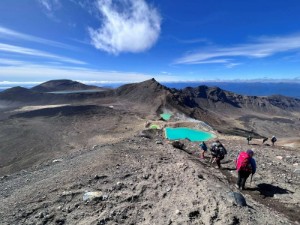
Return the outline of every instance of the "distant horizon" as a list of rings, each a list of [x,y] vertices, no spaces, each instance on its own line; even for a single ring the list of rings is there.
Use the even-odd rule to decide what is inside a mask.
[[[173,82],[158,82],[165,86],[169,88],[175,88],[179,90],[188,87],[197,87],[203,85],[211,87],[218,87],[224,90],[232,92],[243,95],[252,96],[262,96],[281,95],[300,99],[300,82],[287,82],[287,80],[283,80],[286,82],[264,82],[256,81],[250,82],[236,81],[232,82],[228,81],[221,81],[219,80],[215,81],[209,80],[211,81],[185,81],[181,82],[177,81]],[[117,88],[123,85],[131,83],[140,83],[138,82],[114,82],[84,81],[77,81],[87,85],[92,85],[100,87],[104,87]],[[31,88],[45,82],[34,82],[20,83],[16,82],[11,84],[10,82],[11,86],[3,85],[0,84],[0,92],[1,92],[7,89],[19,86],[26,88]]]
[[[266,1],[218,1],[200,0],[187,3],[180,1],[141,0],[29,0],[27,1],[0,1],[0,82],[39,82],[64,78],[74,80],[93,82],[128,83],[139,82],[153,77],[160,82],[219,82],[239,80],[246,82],[265,80],[269,82],[281,82],[287,79],[300,81],[300,22],[300,1],[277,0],[273,5]]]
[[[143,80],[131,81],[111,81],[105,80],[107,81],[99,80],[88,80],[64,79],[65,78],[57,79],[53,79],[41,81],[0,81],[0,89],[2,87],[1,86],[16,85],[38,85],[49,81],[60,80],[70,80],[90,85],[93,84],[123,84],[138,83],[149,80],[154,78],[157,82],[162,83],[200,83],[204,82],[211,83],[275,83],[300,84],[300,78],[288,79],[245,79],[223,80],[219,79],[213,80],[179,80],[171,81],[173,80],[166,81],[162,81],[158,80],[153,77],[148,79]]]

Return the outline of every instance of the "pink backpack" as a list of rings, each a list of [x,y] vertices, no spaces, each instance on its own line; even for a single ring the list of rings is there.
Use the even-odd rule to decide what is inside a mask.
[[[251,162],[250,164],[251,157],[245,152],[241,152],[238,157],[237,159],[236,166],[237,170],[240,171],[240,170],[243,171],[247,171],[251,172],[252,171]]]

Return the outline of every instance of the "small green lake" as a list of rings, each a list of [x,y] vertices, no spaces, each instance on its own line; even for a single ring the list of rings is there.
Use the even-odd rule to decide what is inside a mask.
[[[192,141],[206,141],[215,137],[215,135],[210,133],[199,130],[195,130],[195,129],[181,127],[177,128],[173,128],[167,127],[166,129],[165,127],[165,132],[167,139],[172,140],[176,140],[185,139],[187,138]]]
[[[160,116],[163,120],[167,121],[171,118],[172,114],[168,113],[164,113],[160,114]]]
[[[159,125],[154,124],[150,126],[150,129],[160,129]]]

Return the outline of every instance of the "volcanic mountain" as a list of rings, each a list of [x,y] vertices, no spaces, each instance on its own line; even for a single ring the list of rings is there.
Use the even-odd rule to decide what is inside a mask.
[[[249,96],[242,95],[223,90],[217,87],[200,86],[195,88],[188,87],[182,90],[170,89],[158,83],[154,78],[140,83],[124,85],[116,90],[117,97],[139,105],[143,105],[145,111],[150,112],[154,110],[160,112],[166,109],[175,112],[181,113],[187,116],[195,119],[204,121],[220,131],[249,135],[249,131],[256,131],[262,135],[279,134],[284,129],[285,131],[289,130],[293,132],[298,132],[294,125],[299,123],[298,119],[300,108],[300,100],[293,98],[282,96],[269,96],[265,97]]]
[[[230,108],[230,114],[233,108],[239,109],[237,108],[244,109],[253,111],[264,112],[270,112],[283,113],[279,110],[292,111],[298,111],[300,108],[300,101],[299,99],[282,96],[278,95],[274,96],[263,97],[251,96],[240,95],[235,93],[223,90],[217,87],[209,87],[205,85],[194,88],[188,87],[182,90],[178,91],[178,94],[184,102],[188,105],[192,107],[197,107],[197,106],[209,108],[218,108],[219,110],[226,111],[226,109]]]
[[[44,93],[40,93],[34,92],[29,89],[18,86],[19,87],[15,87],[7,89],[0,93],[0,100],[2,100],[14,102],[19,102],[23,103],[28,102],[33,102],[40,101],[38,102],[47,101],[51,100],[48,98],[49,94]]]
[[[61,80],[53,80],[45,82],[30,89],[37,92],[48,92],[65,91],[92,90],[96,90],[101,91],[99,90],[104,90],[106,89],[95,86],[86,85],[82,83],[75,81],[65,79]]]
[[[107,90],[102,92],[58,95],[44,92],[71,89],[93,88],[93,86],[87,86],[74,81],[66,80],[50,81],[37,86],[29,90],[21,87],[12,88],[0,93],[0,100],[13,101],[40,104],[66,104],[73,103],[82,104],[87,101],[91,104],[101,103],[118,102],[130,110],[147,115],[151,114],[156,115],[166,110],[181,114],[194,119],[204,121],[219,131],[227,133],[236,132],[240,134],[246,135],[250,132],[260,133],[262,136],[266,135],[286,133],[294,132],[298,132],[300,103],[299,99],[282,96],[270,96],[266,97],[246,96],[223,90],[217,87],[200,86],[195,88],[188,87],[180,90],[167,88],[159,83],[153,78],[144,82],[124,85],[114,90]]]
[[[103,88],[85,85],[78,82],[66,80],[55,80],[53,81],[49,81],[42,84],[29,89],[21,87],[15,87],[7,89],[0,93],[0,101],[5,101],[10,103],[15,103],[20,106],[28,104],[35,105],[60,104],[73,103],[77,102],[82,103],[87,100],[91,99],[100,98],[112,92],[112,90],[107,88]],[[56,94],[51,92],[59,92],[61,91],[66,91],[66,94]],[[83,92],[87,90],[91,90],[91,92]]]

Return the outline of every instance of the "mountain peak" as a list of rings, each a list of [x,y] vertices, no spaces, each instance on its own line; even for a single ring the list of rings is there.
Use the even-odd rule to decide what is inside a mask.
[[[140,83],[141,84],[150,83],[161,84],[154,78],[150,78],[152,79],[146,80]]]
[[[31,90],[38,92],[52,92],[57,91],[76,90],[85,90],[98,89],[98,87],[94,86],[86,85],[82,83],[76,81],[65,79],[61,79],[59,80],[51,80],[43,83],[32,88]]]
[[[18,94],[26,92],[32,92],[28,89],[20,86],[15,86],[17,87],[13,87],[5,90],[1,93],[13,93]]]

